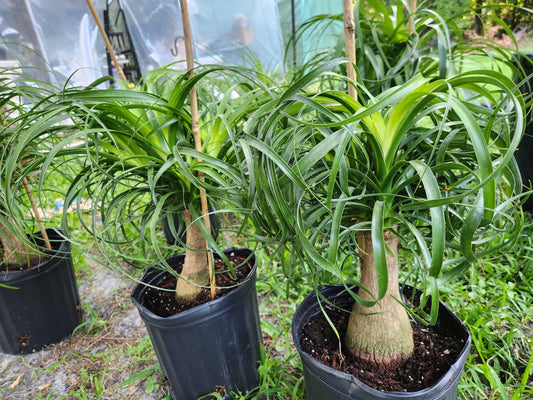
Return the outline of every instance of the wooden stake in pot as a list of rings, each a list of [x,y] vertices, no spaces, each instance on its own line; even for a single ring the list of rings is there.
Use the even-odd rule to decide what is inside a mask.
[[[40,212],[35,202],[32,191],[29,185],[27,178],[23,177],[23,184],[28,195],[33,212],[36,219],[46,248],[50,250],[52,249],[51,244],[42,220]]]
[[[38,209],[30,186],[26,177],[25,176],[22,180],[24,186],[30,201],[31,207],[33,211],[35,218],[37,222],[46,248],[50,250],[52,249],[51,244],[49,239],[40,214],[39,209]],[[5,126],[7,123],[4,117],[2,112],[0,112],[0,120],[2,125]]]
[[[414,14],[416,10],[417,6],[417,0],[410,0],[410,5],[409,28],[409,34],[411,35],[413,34],[415,30],[414,19],[415,18]]]
[[[96,23],[102,37],[115,67],[120,78],[127,84],[127,80],[115,54],[114,50],[111,44],[103,26],[91,0],[86,0],[87,4]]]
[[[356,64],[355,30],[355,25],[353,13],[353,5],[352,0],[343,0],[344,36],[345,34],[345,46],[346,56],[350,61],[347,66],[347,77],[355,82],[352,84],[348,84],[348,94],[357,101],[356,81],[357,77],[355,68]]]
[[[186,56],[187,68],[189,71],[189,78],[193,78],[195,74],[194,67],[194,59],[192,43],[192,38],[187,0],[180,0],[180,6],[182,19]],[[191,119],[192,129],[194,136],[195,144],[195,148],[198,152],[202,150],[202,143],[198,120],[198,108],[196,87],[194,85],[190,91]],[[201,190],[200,193],[201,207],[205,228],[207,232],[211,231],[207,198],[205,191]],[[214,299],[216,292],[215,282],[211,256],[206,242],[206,249],[208,256],[208,262],[210,274],[211,297]],[[200,175],[201,181],[203,179]]]

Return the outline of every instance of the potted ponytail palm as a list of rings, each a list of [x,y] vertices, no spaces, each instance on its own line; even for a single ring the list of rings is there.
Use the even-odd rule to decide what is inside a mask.
[[[26,354],[57,342],[69,336],[81,321],[81,313],[77,283],[70,251],[70,243],[58,230],[46,229],[37,204],[41,198],[42,186],[47,177],[39,174],[48,150],[53,146],[53,140],[58,131],[54,124],[58,122],[58,118],[43,118],[43,110],[46,99],[50,94],[47,88],[38,86],[43,84],[14,71],[4,71],[0,86],[0,280],[0,350],[10,354]],[[33,105],[23,105],[22,101],[33,101]]]
[[[521,210],[517,202],[520,191],[520,177],[513,156],[523,132],[524,104],[512,81],[500,73],[486,70],[461,73],[450,78],[432,80],[418,76],[375,97],[364,92],[366,100],[360,102],[339,91],[312,92],[317,79],[344,79],[329,72],[333,65],[325,65],[308,73],[281,95],[270,115],[254,115],[247,129],[255,133],[242,140],[254,185],[252,189],[259,212],[254,215],[255,225],[290,246],[290,251],[302,260],[304,270],[317,288],[302,303],[294,316],[293,337],[303,361],[308,399],[453,399],[470,345],[470,335],[464,326],[439,300],[439,288],[464,273],[489,253],[484,244],[496,240],[502,246],[511,246],[521,231]],[[425,350],[415,338],[414,328],[446,335],[460,342],[446,371],[440,363],[451,350],[446,347],[427,370],[416,371],[417,364],[427,359],[433,350],[434,340],[429,338]],[[327,323],[325,328],[316,327],[324,313]],[[399,255],[399,248],[410,257],[404,262]],[[405,266],[408,273],[399,274],[400,266]],[[335,281],[337,286],[321,286]],[[420,289],[407,288],[407,282]]]
[[[239,186],[226,183],[243,180],[232,146],[240,121],[252,107],[254,94],[247,85],[231,81],[221,67],[206,68],[198,71],[193,79],[187,79],[187,73],[164,67],[148,72],[140,85],[132,89],[100,90],[94,87],[65,91],[64,102],[77,126],[84,128],[71,136],[70,140],[82,139],[86,144],[81,148],[63,150],[69,155],[87,157],[87,163],[74,180],[66,199],[66,206],[81,195],[88,195],[93,201],[93,221],[85,226],[96,236],[111,266],[118,266],[116,259],[141,268],[152,264],[133,291],[132,299],[146,325],[163,370],[169,381],[175,399],[195,398],[217,390],[225,392],[251,390],[258,385],[257,365],[260,353],[261,339],[257,299],[255,290],[256,260],[252,250],[235,248],[223,251],[212,237],[201,212],[200,191],[206,191],[211,209],[218,212],[241,195]],[[187,99],[192,85],[197,85],[201,104],[200,127],[203,148],[196,149]],[[186,228],[186,241],[170,247],[161,236],[159,226],[163,218],[173,230],[175,215]],[[185,255],[174,255],[184,247]],[[208,261],[213,255],[216,262],[214,266]],[[217,290],[215,300],[210,289]],[[214,273],[216,282],[209,277]]]

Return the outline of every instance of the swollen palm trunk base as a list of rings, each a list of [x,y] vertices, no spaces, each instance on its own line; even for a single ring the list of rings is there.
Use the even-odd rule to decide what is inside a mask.
[[[251,261],[254,266],[247,279],[237,288],[221,297],[170,317],[159,317],[143,306],[143,298],[146,287],[143,283],[158,285],[166,271],[152,270],[143,277],[143,282],[135,287],[132,294],[132,299],[145,323],[158,359],[171,387],[172,397],[176,400],[196,399],[221,387],[227,394],[226,399],[232,391],[245,393],[257,387],[259,382],[257,369],[260,358],[261,335],[257,297],[255,288],[257,263],[254,256]],[[183,262],[183,254],[166,260],[171,267]],[[226,253],[231,251],[248,258],[252,251],[245,249],[229,249]]]
[[[304,300],[295,312],[292,330],[294,341],[303,363],[307,400],[379,400],[388,399],[395,400],[399,399],[426,400],[452,400],[456,399],[458,384],[471,344],[471,336],[469,331],[459,319],[441,302],[440,305],[437,326],[444,326],[450,332],[463,339],[465,344],[458,359],[444,376],[434,385],[426,389],[415,392],[381,392],[366,385],[352,375],[344,373],[325,365],[303,351],[300,343],[302,328],[314,317],[322,312],[316,298],[316,294],[312,292]],[[319,290],[327,299],[340,306],[353,304],[353,299],[344,289],[343,285],[325,287]]]
[[[69,336],[81,321],[81,310],[77,283],[70,251],[72,246],[56,232],[52,230],[47,231],[55,252],[51,258],[27,271],[10,271],[0,273],[0,283],[17,289],[12,289],[0,286],[0,347],[2,352],[10,354],[25,354],[42,349],[44,346],[59,342]]]

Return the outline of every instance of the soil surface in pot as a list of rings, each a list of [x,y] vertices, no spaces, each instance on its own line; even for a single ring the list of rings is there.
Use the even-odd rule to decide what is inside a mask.
[[[204,288],[193,302],[179,302],[176,298],[174,290],[176,286],[176,276],[166,272],[157,288],[153,287],[147,287],[143,295],[143,305],[158,316],[165,317],[171,316],[212,300],[210,288]],[[215,299],[220,297],[234,289],[247,278],[253,266],[248,263],[244,263],[247,257],[231,252],[226,255],[235,271],[235,275],[229,270],[224,261],[219,258],[214,258],[214,263],[216,287],[216,294]],[[173,268],[179,273],[181,272],[182,264],[178,264]]]
[[[29,263],[15,264],[10,263],[8,264],[0,264],[0,272],[5,272],[7,277],[8,271],[23,271],[30,270],[36,266],[48,260],[50,258],[43,255],[42,257],[38,257],[30,259]]]
[[[386,369],[381,365],[356,358],[339,351],[339,341],[324,316],[321,314],[311,320],[302,328],[301,337],[301,346],[304,351],[323,363],[335,369],[353,375],[370,387],[381,391],[414,392],[427,388],[433,385],[448,371],[450,367],[458,358],[464,346],[464,341],[448,332],[441,332],[432,326],[425,326],[418,323],[412,323],[414,334],[415,347],[413,356],[396,369]],[[347,328],[349,313],[340,309],[327,307],[327,312],[333,323],[338,329],[340,337],[343,338]]]
[[[42,263],[48,261],[52,257],[54,252],[59,247],[53,242],[53,250],[49,250],[44,247],[39,254],[34,254],[28,257],[24,254],[20,255],[21,259],[25,259],[25,261],[17,264],[13,263],[0,263],[0,272],[6,272],[6,276],[9,271],[24,271],[33,269],[36,266]],[[3,255],[3,246],[0,245],[0,255],[4,256]]]

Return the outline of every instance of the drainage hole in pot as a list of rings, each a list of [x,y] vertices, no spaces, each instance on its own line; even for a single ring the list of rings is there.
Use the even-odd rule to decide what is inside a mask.
[[[211,397],[205,399],[208,400],[218,400],[221,398],[225,398],[226,394],[226,387],[222,385],[219,385],[215,387],[211,394],[212,394]]]
[[[25,348],[29,346],[31,342],[31,337],[29,336],[19,336],[21,337],[17,337],[17,341],[18,347],[21,352],[25,350]]]

